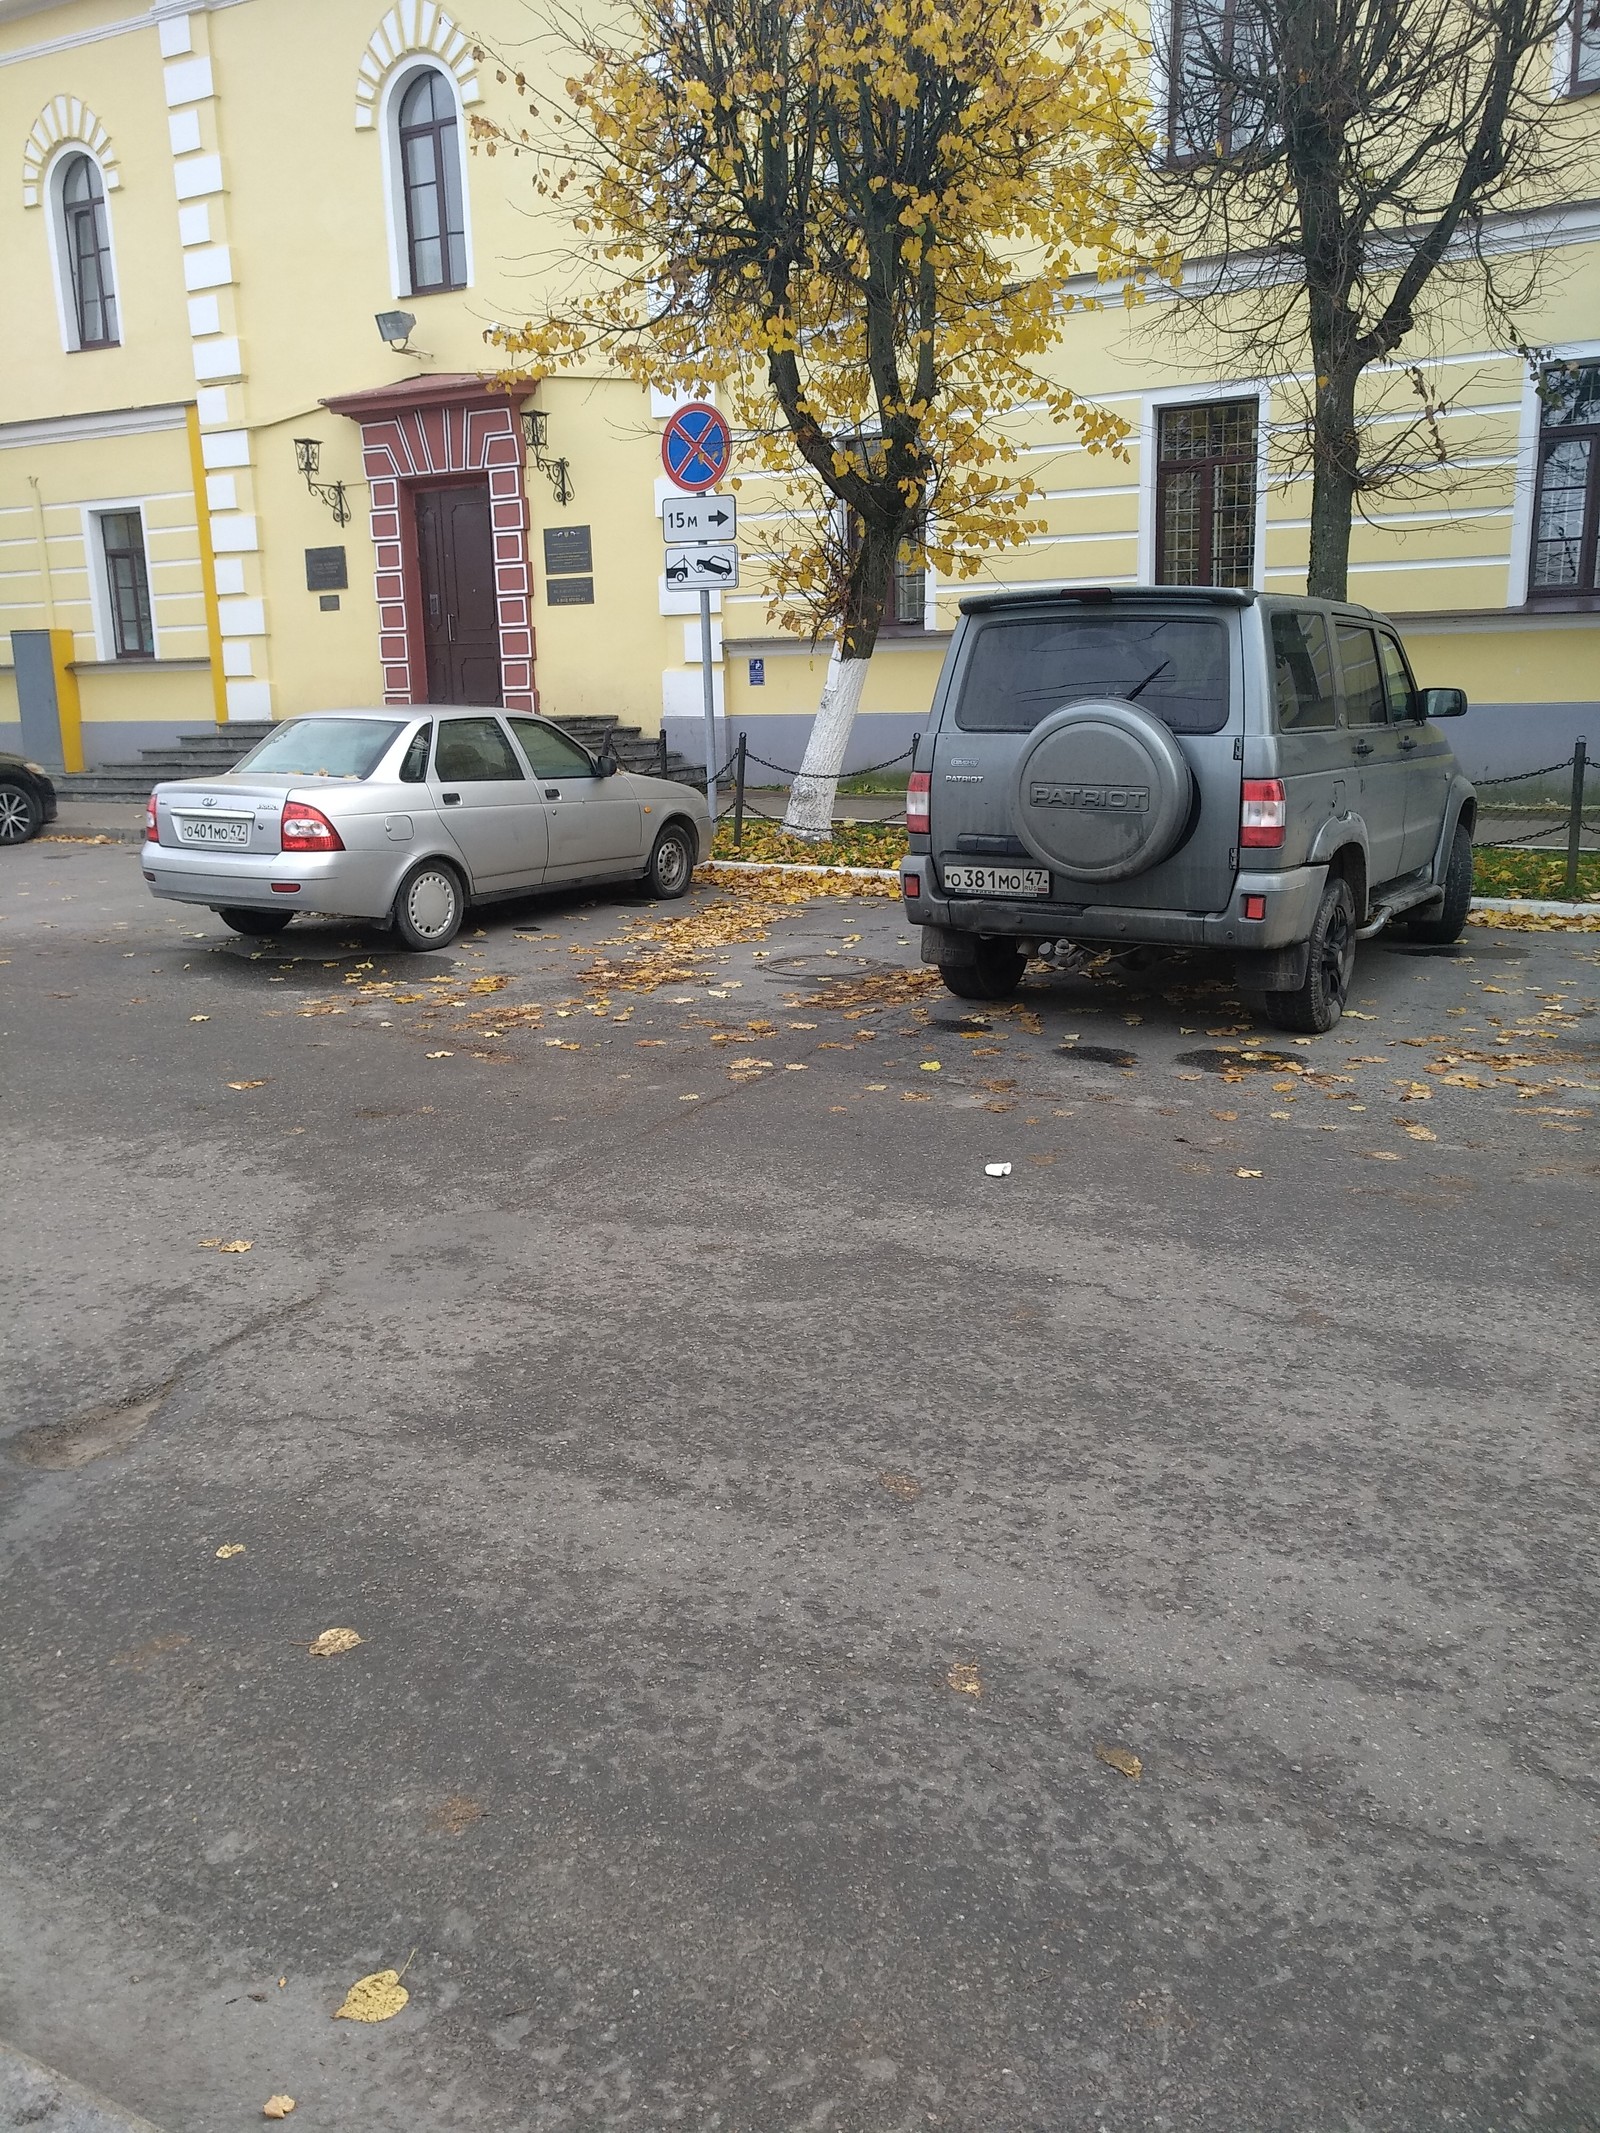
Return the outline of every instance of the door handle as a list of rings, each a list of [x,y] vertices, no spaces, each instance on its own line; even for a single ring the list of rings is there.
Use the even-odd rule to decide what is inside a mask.
[[[460,792],[444,792],[441,796],[443,804],[448,805],[460,804]]]
[[[1358,757],[1365,757],[1374,752],[1371,744],[1363,741],[1354,744],[1353,753]]]
[[[543,796],[548,799],[555,800],[559,800],[561,796],[560,787],[545,787],[543,790]]]

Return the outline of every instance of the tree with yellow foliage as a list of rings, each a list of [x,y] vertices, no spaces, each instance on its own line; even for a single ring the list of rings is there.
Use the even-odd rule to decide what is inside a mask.
[[[571,271],[534,320],[494,336],[515,361],[581,367],[600,360],[643,383],[720,388],[757,462],[778,477],[790,508],[765,557],[773,618],[834,640],[821,702],[787,817],[800,835],[826,834],[850,733],[899,556],[928,561],[949,577],[972,576],[983,553],[1040,532],[1039,491],[1021,467],[1010,418],[1027,406],[1095,449],[1119,450],[1127,426],[1046,371],[1068,306],[1067,277],[1090,270],[1126,301],[1146,274],[1170,275],[1176,266],[1162,241],[1147,241],[1132,217],[1138,158],[1153,145],[1135,83],[1139,48],[1107,15],[1037,0],[626,0],[621,33],[582,26],[571,34],[582,56],[562,112],[537,111],[535,133],[476,122],[480,142],[539,152],[537,187],[552,213],[572,216]]]

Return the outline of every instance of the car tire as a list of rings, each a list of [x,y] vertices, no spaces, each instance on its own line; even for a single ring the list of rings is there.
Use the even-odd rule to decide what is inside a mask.
[[[0,844],[18,844],[28,841],[37,834],[43,823],[43,806],[37,795],[24,785],[7,780],[0,782]]]
[[[447,862],[429,859],[414,866],[402,881],[391,912],[394,930],[405,947],[421,953],[444,948],[457,936],[466,914],[466,894],[461,878]]]
[[[244,936],[274,936],[283,933],[292,921],[294,914],[292,910],[253,910],[242,907],[217,907],[216,913],[229,928]]]
[[[1457,823],[1444,876],[1444,903],[1438,912],[1406,919],[1393,929],[1407,940],[1436,945],[1445,945],[1456,941],[1463,931],[1470,908],[1473,885],[1473,850],[1470,832],[1466,825]]]
[[[941,957],[938,966],[940,977],[947,990],[960,999],[994,1001],[1010,997],[1018,989],[1027,964],[1027,955],[1007,941],[980,940],[975,945],[975,953],[961,957]]]
[[[1348,883],[1337,876],[1327,881],[1310,933],[1306,980],[1292,991],[1268,991],[1263,998],[1266,1018],[1277,1028],[1303,1034],[1327,1034],[1340,1020],[1354,968],[1356,925],[1355,902]]]
[[[644,885],[649,894],[660,899],[675,899],[684,896],[691,886],[695,862],[694,844],[691,834],[682,824],[672,823],[664,826],[656,839],[644,877]]]

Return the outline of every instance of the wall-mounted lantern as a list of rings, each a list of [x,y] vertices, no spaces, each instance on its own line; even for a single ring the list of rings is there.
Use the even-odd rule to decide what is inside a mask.
[[[557,504],[564,507],[573,500],[575,492],[567,459],[548,457],[548,412],[541,410],[524,410],[520,416],[526,447],[535,465],[550,481]]]
[[[316,479],[320,463],[320,440],[309,438],[294,438],[294,443],[298,470],[306,480],[308,492],[328,505],[339,527],[349,525],[352,515],[344,482],[325,483]]]

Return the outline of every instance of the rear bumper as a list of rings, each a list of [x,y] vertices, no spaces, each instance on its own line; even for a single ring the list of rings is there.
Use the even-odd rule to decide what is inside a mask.
[[[908,917],[917,923],[951,931],[1042,942],[1056,939],[1217,948],[1239,951],[1276,949],[1308,938],[1326,879],[1325,866],[1239,874],[1227,909],[1209,914],[1093,903],[1082,907],[1039,901],[1014,901],[930,893],[937,878],[935,861],[927,855],[904,858],[900,870]],[[1252,920],[1243,916],[1247,895],[1264,899],[1264,917]],[[907,876],[919,881],[920,894],[906,895]]]
[[[205,906],[316,911],[342,917],[381,918],[392,908],[400,869],[393,853],[352,851],[271,855],[194,851],[146,842],[141,849],[141,868],[148,886],[157,898]]]

